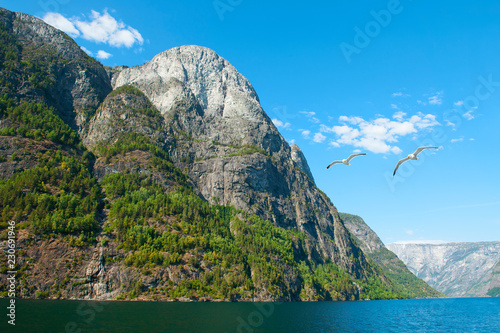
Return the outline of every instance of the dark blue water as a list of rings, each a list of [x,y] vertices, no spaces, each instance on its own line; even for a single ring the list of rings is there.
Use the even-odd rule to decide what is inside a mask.
[[[1,317],[0,332],[70,332],[74,333],[91,332],[134,332],[239,332],[243,333],[264,332],[393,332],[401,333],[410,332],[470,332],[500,333],[500,298],[464,298],[452,299],[340,302],[298,303],[179,303],[144,302],[92,302],[72,301],[16,300],[16,327],[7,324],[7,299],[0,299]]]

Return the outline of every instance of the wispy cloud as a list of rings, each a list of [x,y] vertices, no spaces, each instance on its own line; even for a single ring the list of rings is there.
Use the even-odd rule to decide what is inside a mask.
[[[99,50],[97,53],[96,58],[101,59],[107,59],[111,57],[113,55],[109,53],[102,50]]]
[[[451,122],[448,120],[446,120],[446,126],[448,126],[455,127],[456,125],[456,124]]]
[[[311,111],[300,111],[300,113],[305,115],[308,119],[311,122],[315,123],[319,123],[320,121],[319,119],[315,117],[316,113]]]
[[[460,100],[456,102],[454,102],[455,107],[456,106],[461,106],[465,103],[461,100]]]
[[[400,91],[398,92],[396,92],[392,93],[392,97],[408,97],[411,95],[402,92]]]
[[[402,150],[393,144],[401,137],[412,134],[416,134],[420,131],[440,125],[437,121],[435,115],[418,113],[406,119],[406,114],[402,112],[396,112],[393,116],[394,120],[381,116],[374,120],[368,121],[360,117],[352,116],[340,116],[338,121],[343,124],[330,127],[323,124],[320,125],[320,131],[324,133],[332,133],[336,135],[335,143],[339,145],[351,145],[355,147],[362,148],[375,153],[390,153],[399,154]]]
[[[80,37],[93,42],[107,44],[114,47],[125,47],[129,48],[136,44],[142,45],[144,41],[142,35],[135,29],[116,19],[105,10],[102,13],[92,10],[89,19],[82,19],[77,17],[67,18],[58,13],[49,12],[42,18],[45,22],[67,33],[73,38]]]
[[[455,139],[451,139],[450,142],[452,143],[461,142],[465,139],[462,137],[461,138]]]
[[[73,38],[80,37],[80,31],[76,27],[73,22],[68,19],[59,13],[49,12],[42,18],[46,23],[53,26],[58,29],[63,31]]]
[[[393,119],[396,119],[398,121],[403,121],[404,118],[407,114],[405,112],[399,111],[395,113],[394,112]]]
[[[311,132],[310,130],[300,130],[301,131],[301,135],[306,139],[309,139],[309,136]]]
[[[468,120],[471,120],[475,118],[474,111],[475,110],[470,110],[466,112],[463,115],[464,118]]]
[[[332,141],[328,144],[336,148],[339,148],[340,146],[340,144],[334,141]]]
[[[435,95],[429,97],[428,101],[430,105],[441,105],[442,103],[442,97],[441,97],[443,93],[442,91],[435,93]]]
[[[282,121],[278,119],[274,118],[272,121],[276,127],[288,130],[290,130],[291,124],[292,123],[287,122],[285,123]]]
[[[321,143],[325,141],[327,137],[321,133],[319,132],[317,133],[315,133],[313,140],[313,141],[317,143]]]
[[[82,46],[79,47],[90,56],[93,56],[93,53],[89,50],[86,48]]]

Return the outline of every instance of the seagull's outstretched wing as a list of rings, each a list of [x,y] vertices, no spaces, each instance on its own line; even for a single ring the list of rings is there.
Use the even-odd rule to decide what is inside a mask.
[[[400,165],[405,162],[411,159],[407,157],[405,158],[404,158],[400,160],[399,161],[397,164],[393,173],[393,177],[394,176]]]
[[[336,160],[338,161],[334,161],[325,168],[328,169],[332,166],[336,164],[342,163],[344,162],[340,161]]]
[[[421,147],[417,148],[417,149],[414,153],[413,155],[416,156],[424,150],[427,149],[434,148],[432,149],[436,149],[439,147],[426,146],[428,147]]]
[[[347,161],[348,164],[354,157],[359,156],[366,155],[366,153],[361,153],[359,154],[352,154],[348,157],[346,161]]]

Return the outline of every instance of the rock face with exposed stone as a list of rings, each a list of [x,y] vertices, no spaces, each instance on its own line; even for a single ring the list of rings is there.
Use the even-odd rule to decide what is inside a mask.
[[[296,145],[290,146],[281,135],[261,106],[257,94],[247,79],[242,75],[226,60],[207,48],[192,45],[178,47],[162,52],[144,65],[123,69],[113,77],[114,89],[130,84],[143,92],[165,119],[169,134],[165,141],[165,147],[181,170],[186,169],[198,192],[207,201],[231,205],[256,214],[283,228],[295,227],[311,236],[311,257],[329,258],[352,274],[360,277],[366,275],[362,267],[366,262],[363,254],[352,242],[348,232],[340,221],[336,210],[330,200],[319,191],[315,184],[304,155]],[[348,259],[352,255],[360,257],[359,265]]]

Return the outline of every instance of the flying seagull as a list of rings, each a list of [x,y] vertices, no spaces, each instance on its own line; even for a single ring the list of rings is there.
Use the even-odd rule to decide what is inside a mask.
[[[413,154],[409,154],[407,157],[400,160],[398,162],[393,173],[393,177],[394,176],[400,165],[405,162],[409,160],[416,160],[418,159],[417,155],[423,151],[423,150],[433,148],[431,149],[436,149],[439,147],[433,147],[429,146],[427,147],[419,147]]]
[[[350,165],[349,163],[354,157],[358,156],[367,155],[364,153],[360,153],[362,154],[352,154],[346,159],[334,161],[325,168],[328,169],[332,166],[336,164],[338,164],[342,163],[346,165]]]

